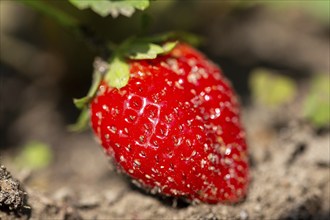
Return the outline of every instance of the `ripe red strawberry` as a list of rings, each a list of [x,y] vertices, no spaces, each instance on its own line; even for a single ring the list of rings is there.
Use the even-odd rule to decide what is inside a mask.
[[[236,97],[230,85],[217,66],[208,60],[199,52],[188,45],[179,43],[169,54],[148,60],[129,60],[130,78],[127,85],[120,89],[112,88],[103,82],[91,104],[91,120],[93,129],[107,153],[113,158],[119,169],[126,173],[142,187],[150,190],[154,193],[160,193],[170,196],[183,197],[191,201],[200,201],[209,203],[226,202],[236,202],[242,199],[246,193],[248,182],[248,174],[247,149],[245,139],[245,134],[240,124],[239,113],[239,108]]]

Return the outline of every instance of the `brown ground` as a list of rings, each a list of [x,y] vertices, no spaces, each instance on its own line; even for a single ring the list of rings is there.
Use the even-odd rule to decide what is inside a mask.
[[[328,219],[330,214],[329,141],[330,133],[322,131],[318,134],[308,125],[288,117],[289,113],[283,115],[282,111],[274,112],[268,111],[255,105],[246,108],[243,113],[245,126],[246,125],[251,157],[251,184],[248,195],[245,201],[236,205],[209,205],[205,204],[195,205],[188,205],[179,201],[175,208],[175,201],[156,197],[143,193],[132,186],[129,181],[112,170],[107,160],[89,132],[81,134],[74,134],[62,133],[58,142],[61,150],[56,153],[56,162],[48,169],[27,174],[26,172],[14,173],[18,179],[24,178],[23,185],[29,197],[26,205],[31,207],[31,218],[44,219],[48,218],[55,219]],[[0,217],[4,219],[17,219],[14,213],[1,212]],[[10,171],[11,163],[5,157],[3,162]],[[274,124],[274,119],[280,119],[281,125]],[[28,217],[23,213],[20,219],[25,219]],[[35,114],[47,114],[47,112],[35,112]],[[29,212],[25,207],[25,212]]]

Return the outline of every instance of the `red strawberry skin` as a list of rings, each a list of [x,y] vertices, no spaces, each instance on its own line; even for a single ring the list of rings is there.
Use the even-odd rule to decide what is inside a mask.
[[[153,192],[177,197],[183,197],[190,201],[211,203],[226,202],[238,202],[245,196],[248,184],[248,173],[247,150],[244,131],[240,125],[239,108],[236,96],[218,67],[205,58],[202,54],[186,44],[178,44],[170,54],[151,60],[130,61],[130,79],[128,85],[120,89],[110,88],[107,84],[102,83],[97,94],[91,103],[91,122],[93,130],[107,153],[113,158],[120,170],[128,174],[139,185]]]

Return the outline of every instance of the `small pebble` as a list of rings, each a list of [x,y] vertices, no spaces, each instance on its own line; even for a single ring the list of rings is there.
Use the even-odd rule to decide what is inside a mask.
[[[83,198],[82,198],[77,202],[76,207],[79,208],[93,208],[99,206],[100,202],[100,198],[98,197],[96,193],[95,194],[89,195],[83,195]]]
[[[120,196],[121,192],[120,190],[109,190],[105,192],[104,191],[104,196],[108,204],[112,204],[117,201]]]
[[[247,211],[246,210],[242,210],[240,213],[240,219],[243,220],[247,220],[249,216],[248,215]]]
[[[73,193],[71,188],[66,187],[62,187],[53,194],[53,199],[57,201],[65,202],[66,201],[70,198],[72,197]]]

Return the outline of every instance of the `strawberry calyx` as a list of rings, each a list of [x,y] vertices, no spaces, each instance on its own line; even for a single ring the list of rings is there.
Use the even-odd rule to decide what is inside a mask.
[[[72,99],[76,107],[82,111],[75,124],[69,126],[69,130],[74,131],[82,131],[86,129],[88,124],[89,118],[88,110],[89,104],[96,94],[101,82],[107,83],[110,87],[118,89],[125,87],[128,83],[130,76],[129,60],[135,60],[154,59],[160,55],[164,55],[172,51],[178,43],[179,40],[188,42],[192,44],[198,44],[201,40],[194,35],[183,32],[168,32],[170,33],[161,34],[150,37],[139,38],[135,37],[128,38],[128,39],[114,49],[113,54],[107,61],[97,57],[94,62],[94,71],[92,84],[86,96],[78,99]]]
[[[163,55],[169,53],[177,45],[177,41],[166,42],[163,44],[158,44],[147,42],[143,40],[139,39],[130,38],[123,43],[120,47],[118,47],[114,54],[114,56],[110,58],[109,63],[109,67],[108,71],[104,75],[104,80],[110,87],[114,88],[119,89],[127,85],[130,77],[128,60],[155,59],[159,55]]]
[[[97,57],[94,62],[94,70],[92,84],[86,96],[78,99],[73,99],[73,101],[76,107],[81,110],[81,112],[76,122],[68,127],[70,131],[82,131],[86,129],[89,121],[88,106],[91,101],[94,97],[103,78],[108,69],[108,63],[101,59],[101,58]]]

